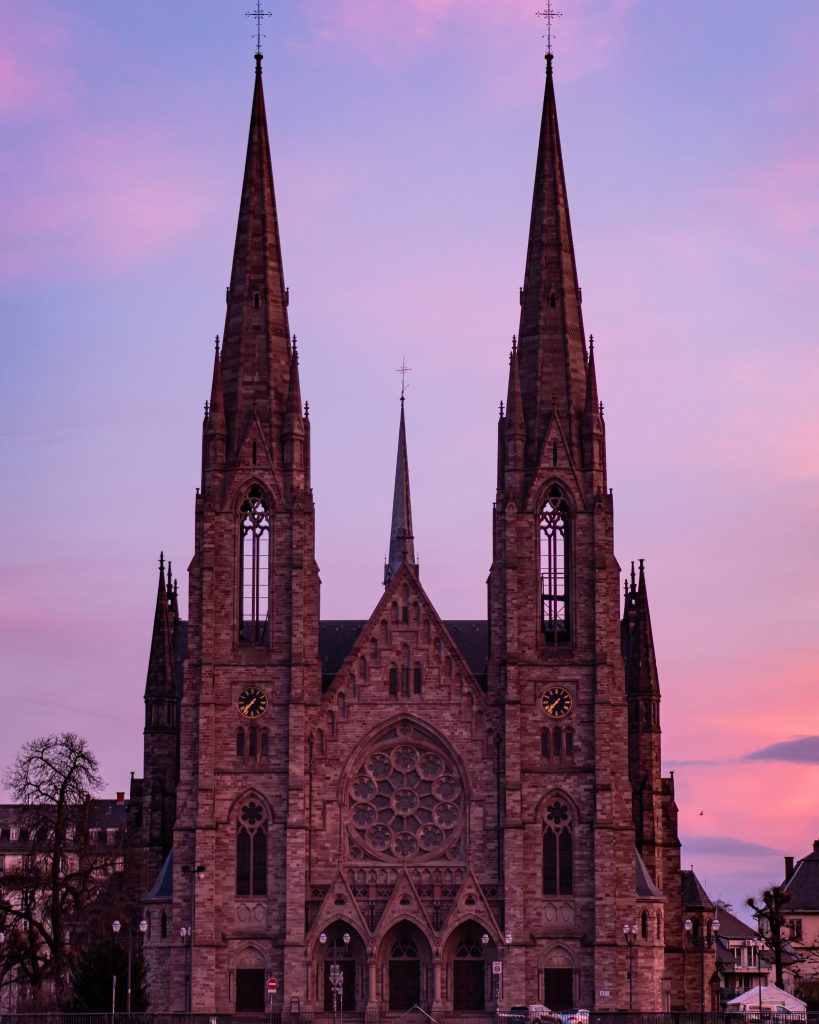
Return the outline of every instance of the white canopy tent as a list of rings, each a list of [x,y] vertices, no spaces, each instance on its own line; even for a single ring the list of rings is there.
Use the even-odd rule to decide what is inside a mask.
[[[761,1005],[763,1009],[792,1013],[801,1013],[806,1011],[806,1003],[797,997],[774,985],[763,985],[761,992]],[[727,1002],[726,1008],[730,1010],[752,1011],[760,1009],[760,986],[755,987]]]

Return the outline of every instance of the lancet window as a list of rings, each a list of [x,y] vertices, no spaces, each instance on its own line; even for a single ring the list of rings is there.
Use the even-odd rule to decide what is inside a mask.
[[[547,806],[543,830],[542,855],[542,879],[543,895],[571,895],[573,891],[573,841],[572,818],[569,806],[560,798],[556,798]]]
[[[540,549],[541,603],[541,625],[545,637],[555,643],[568,641],[570,637],[570,617],[568,585],[569,571],[569,504],[561,489],[555,484],[549,491],[541,511],[539,529]]]
[[[258,896],[267,894],[267,837],[264,810],[258,802],[252,799],[241,808],[237,822],[236,845],[236,892],[238,896]]]
[[[257,644],[267,642],[269,633],[269,565],[270,519],[268,508],[260,489],[254,485],[242,506],[241,513],[241,610],[240,641],[249,644]]]

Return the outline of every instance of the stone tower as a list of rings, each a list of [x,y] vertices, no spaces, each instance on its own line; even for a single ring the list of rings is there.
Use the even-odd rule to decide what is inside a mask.
[[[190,568],[189,634],[181,712],[181,749],[173,871],[173,926],[192,927],[192,947],[172,946],[171,1010],[235,1005],[237,994],[230,985],[258,984],[260,971],[282,975],[286,948],[303,943],[305,892],[304,793],[305,775],[305,707],[319,698],[318,626],[319,582],[314,553],[314,515],[309,466],[309,422],[301,407],[296,340],[291,341],[262,83],[262,57],[258,56],[248,145],[222,346],[216,345],[211,396],[203,426],[201,487],[195,502],[195,549]],[[303,988],[295,957],[286,976],[291,990]],[[264,946],[263,958],[248,938]]]
[[[516,991],[535,993],[548,1005],[571,1005],[658,1010],[663,953],[655,918],[663,898],[643,869],[637,871],[630,785],[627,707],[620,645],[619,570],[613,547],[613,500],[606,484],[605,428],[598,396],[592,343],[586,346],[555,103],[552,58],[549,54],[518,335],[512,344],[506,405],[498,427],[498,479],[494,519],[493,562],[489,579],[490,637],[489,694],[503,710],[503,886],[506,928],[524,939],[511,950],[506,981]],[[642,912],[640,901],[650,903],[651,925],[638,943],[632,929]],[[641,991],[629,991],[629,968]]]

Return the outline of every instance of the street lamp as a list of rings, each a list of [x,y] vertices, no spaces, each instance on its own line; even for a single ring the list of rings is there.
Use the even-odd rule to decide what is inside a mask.
[[[189,926],[180,926],[180,940],[185,950],[185,966],[186,970],[185,981],[185,1012],[189,1012],[189,1005],[191,965],[191,950],[192,928]]]
[[[628,971],[629,993],[629,1010],[633,1010],[633,963],[634,947],[636,943],[637,932],[637,928],[636,924],[624,924],[622,929],[629,953],[629,967]]]
[[[112,1024],[113,1024],[115,1014],[116,992],[117,985],[116,964],[116,960],[114,960],[112,971],[112,995],[111,1014]],[[114,920],[112,924],[112,929],[116,940],[117,939],[121,928],[121,924],[118,920]]]
[[[332,996],[332,1002],[333,1022],[335,1022],[339,1005],[341,1010],[341,1020],[343,1023],[343,994],[344,974],[337,962],[338,945],[335,941],[331,944],[332,962],[329,972],[329,977]],[[342,939],[345,948],[344,953],[346,959],[348,955],[351,936],[349,932],[344,932]],[[322,932],[318,938],[324,951],[328,938],[326,932]]]
[[[204,865],[199,864],[194,866],[188,865],[181,865],[181,871],[189,880],[190,924],[187,928],[187,935],[181,939],[187,950],[187,966],[185,999],[187,1012],[192,1011],[192,963],[196,905],[195,898],[195,883],[204,876],[206,870]]]
[[[686,1010],[687,996],[687,992],[686,959],[686,946],[692,942],[692,935],[693,923],[690,918],[686,918],[684,922],[684,930],[685,936],[683,944],[683,1009]]]
[[[127,928],[128,942],[127,947],[126,1012],[129,1016],[131,1012],[132,988],[132,932],[131,925],[128,923]],[[112,929],[117,940],[122,927],[120,920],[115,920],[112,924]],[[146,933],[148,926],[147,921],[143,919],[139,921],[138,929],[142,937]],[[112,985],[113,992],[112,997],[112,1003],[115,998],[116,982],[116,977],[115,973]]]
[[[716,972],[716,960],[717,940],[720,927],[720,923],[718,917],[715,917],[712,922],[712,945],[715,951],[714,958],[715,970]],[[714,987],[712,982],[711,990],[712,994],[711,1005],[711,1012],[721,1009],[721,994],[716,1009],[714,1006]],[[717,973],[717,983],[719,983],[719,976]]]

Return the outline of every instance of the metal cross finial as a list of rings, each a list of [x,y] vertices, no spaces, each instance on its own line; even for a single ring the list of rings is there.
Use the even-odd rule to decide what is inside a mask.
[[[562,12],[552,9],[552,0],[546,0],[546,6],[545,10],[535,12],[537,16],[545,18],[547,23],[547,31],[546,35],[547,43],[547,54],[551,55],[552,51],[551,46],[552,40],[551,23],[553,19],[562,16]]]
[[[406,373],[411,372],[411,368],[406,365],[405,357],[402,357],[402,366],[395,371],[402,375],[401,400],[403,403],[407,386],[406,383]]]
[[[256,10],[246,12],[246,16],[255,18],[257,22],[256,41],[256,54],[261,56],[261,38],[265,35],[261,31],[262,18],[272,16],[272,12],[263,11],[261,5],[261,0],[256,0]]]

